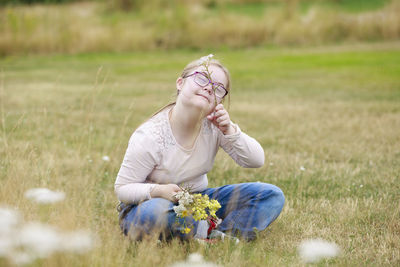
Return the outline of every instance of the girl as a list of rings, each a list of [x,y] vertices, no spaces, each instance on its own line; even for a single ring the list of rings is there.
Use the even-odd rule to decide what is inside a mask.
[[[219,61],[211,59],[212,54],[188,64],[176,81],[177,95],[176,102],[166,106],[138,128],[132,135],[115,183],[115,191],[120,201],[120,225],[125,235],[129,235],[135,241],[153,233],[167,239],[175,236],[182,238],[220,236],[227,231],[248,240],[255,239],[257,231],[263,230],[279,216],[284,204],[284,195],[278,187],[264,183],[247,183],[228,185],[215,188],[208,188],[207,174],[212,168],[219,146],[240,166],[248,168],[258,168],[264,164],[264,151],[260,144],[240,130],[239,126],[231,122],[229,115],[222,103],[230,89],[230,76],[228,71]],[[198,227],[199,223],[192,220],[194,228],[189,234],[181,233],[183,225],[177,218],[173,208],[177,201],[175,194],[181,190],[181,186],[189,187],[191,191],[206,194],[212,199],[216,199],[222,205],[216,214],[222,221],[210,235],[204,234],[204,227]]]

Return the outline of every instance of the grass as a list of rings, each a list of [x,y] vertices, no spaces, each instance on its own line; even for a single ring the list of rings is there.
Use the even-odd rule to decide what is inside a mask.
[[[306,13],[309,9],[314,7],[330,9],[334,9],[346,12],[357,13],[361,13],[361,12],[377,10],[383,7],[390,1],[388,0],[362,0],[340,1],[332,0],[328,1],[304,0],[291,0],[299,9],[302,13]],[[258,1],[252,2],[240,1],[234,2],[236,1],[227,2],[219,6],[219,9],[226,11],[233,12],[254,17],[260,17],[264,15],[265,11],[269,9],[273,9],[285,7],[286,3],[291,1]]]
[[[400,165],[400,45],[396,43],[385,43],[289,49],[265,48],[213,51],[231,71],[233,80],[230,108],[231,119],[240,125],[241,129],[258,140],[266,151],[266,165],[259,169],[244,169],[239,167],[223,152],[218,153],[214,167],[209,174],[210,186],[252,181],[260,181],[275,184],[284,190],[286,202],[282,215],[254,242],[235,246],[228,243],[203,247],[195,242],[160,244],[149,242],[132,244],[120,234],[115,207],[117,203],[113,190],[113,185],[132,131],[158,108],[171,100],[175,90],[174,82],[186,63],[207,53],[187,50],[174,50],[168,53],[158,52],[112,54],[93,54],[11,57],[0,58],[1,73],[0,102],[1,120],[0,145],[0,204],[18,208],[23,213],[25,220],[43,220],[43,210],[23,197],[25,190],[34,187],[45,187],[66,192],[66,200],[45,210],[47,222],[64,230],[89,229],[98,236],[97,246],[89,253],[82,255],[58,254],[35,262],[32,266],[166,266],[185,257],[190,253],[198,251],[208,260],[227,266],[303,266],[295,250],[302,239],[319,237],[336,243],[343,249],[340,257],[324,261],[319,265],[348,266],[394,266],[400,264],[400,213],[398,200]],[[104,154],[112,159],[108,162],[101,161]]]
[[[339,9],[348,12],[354,13],[366,11],[370,11],[378,9],[382,7],[390,1],[388,0],[360,0],[344,1],[340,1],[335,0],[331,1],[301,1],[300,4],[302,9],[307,9],[314,5],[318,5],[322,7]]]

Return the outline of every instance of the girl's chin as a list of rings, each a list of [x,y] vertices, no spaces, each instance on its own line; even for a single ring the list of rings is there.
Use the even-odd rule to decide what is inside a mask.
[[[212,106],[207,102],[203,101],[201,102],[193,103],[194,106],[200,110],[205,114],[208,115],[212,110]]]
[[[213,105],[210,103],[209,103],[207,99],[199,98],[201,97],[192,98],[192,99],[188,101],[185,101],[187,106],[190,106],[195,108],[207,115],[213,110]]]

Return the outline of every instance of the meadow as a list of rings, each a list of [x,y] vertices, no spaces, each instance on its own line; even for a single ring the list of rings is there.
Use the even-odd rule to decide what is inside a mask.
[[[320,266],[394,266],[400,264],[400,208],[399,203],[400,179],[400,42],[291,48],[260,47],[251,49],[206,51],[174,50],[169,52],[97,53],[70,55],[47,55],[9,56],[0,59],[1,78],[0,93],[1,122],[0,143],[0,205],[17,208],[26,221],[43,221],[64,230],[87,229],[97,236],[93,250],[81,255],[59,253],[33,262],[31,266],[168,266],[194,252],[200,252],[208,261],[228,266],[304,266],[296,251],[300,241],[309,238],[321,238],[338,244],[343,251],[339,257],[321,262]],[[120,234],[116,209],[118,202],[112,189],[130,136],[137,126],[174,98],[176,79],[187,62],[212,52],[231,70],[233,84],[229,104],[231,119],[240,125],[241,129],[258,140],[265,149],[266,164],[260,169],[242,169],[221,150],[209,175],[210,186],[253,181],[272,183],[282,188],[286,197],[285,207],[280,217],[253,242],[234,244],[225,242],[204,246],[195,242],[181,243],[174,239],[171,243],[158,243],[153,240],[134,244]],[[46,206],[36,204],[24,197],[25,191],[36,186],[66,192],[66,199],[62,202]],[[0,258],[0,265],[9,265],[6,260]],[[108,155],[109,161],[101,160]]]

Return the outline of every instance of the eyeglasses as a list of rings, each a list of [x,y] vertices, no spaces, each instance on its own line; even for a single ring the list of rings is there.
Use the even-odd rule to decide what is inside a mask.
[[[205,74],[206,73],[199,72],[195,72],[191,74],[183,77],[184,78],[194,76],[194,79],[195,83],[202,87],[204,87],[211,83],[216,96],[221,99],[225,97],[228,93],[228,92],[225,88],[221,83],[215,83],[210,80]]]

